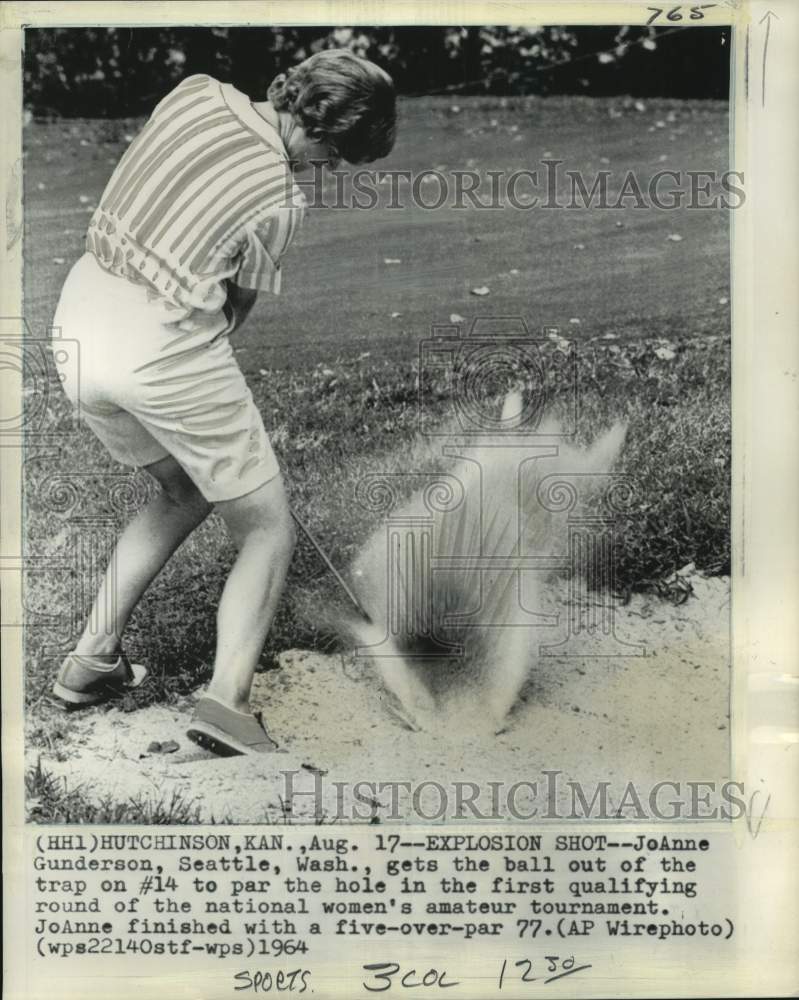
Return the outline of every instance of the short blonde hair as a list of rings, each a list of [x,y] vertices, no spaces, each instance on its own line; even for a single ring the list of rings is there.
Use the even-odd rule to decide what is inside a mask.
[[[330,140],[341,157],[351,163],[366,163],[385,156],[393,149],[396,131],[396,95],[391,77],[375,64],[345,49],[332,49],[318,52],[275,79],[268,89],[268,98],[276,110],[289,112],[294,115],[311,138]]]

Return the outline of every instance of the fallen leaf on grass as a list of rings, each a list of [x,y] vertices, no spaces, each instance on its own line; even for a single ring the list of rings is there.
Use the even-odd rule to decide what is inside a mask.
[[[309,763],[302,763],[301,766],[303,769],[315,775],[324,776],[328,774],[328,771]]]
[[[680,605],[685,603],[694,593],[694,589],[689,579],[674,573],[672,577],[664,581],[657,581],[656,585],[656,589],[660,596],[664,598],[674,605]],[[653,621],[660,623],[657,619]]]
[[[176,752],[179,748],[179,744],[173,740],[169,740],[164,742],[156,741],[152,741],[147,748],[147,753],[158,753],[163,754]]]

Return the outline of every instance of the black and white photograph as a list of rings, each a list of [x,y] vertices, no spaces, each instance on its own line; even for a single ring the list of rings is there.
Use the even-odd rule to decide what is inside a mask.
[[[133,823],[515,820],[604,816],[641,820],[675,809],[673,788],[657,801],[657,784],[701,778],[720,790],[730,779],[731,218],[747,196],[730,154],[731,27],[663,21],[648,25],[31,28],[24,33],[24,285],[26,404],[24,475],[26,782],[30,822]],[[484,790],[464,806],[454,778]],[[675,796],[692,819],[689,787]]]
[[[799,573],[797,220],[789,199],[796,173],[799,9],[787,0],[644,5],[628,2],[490,4],[201,2],[10,3],[0,13],[3,272],[0,284],[0,363],[4,1000],[225,999],[281,993],[351,998],[379,993],[460,998],[795,996],[798,746],[795,617]]]

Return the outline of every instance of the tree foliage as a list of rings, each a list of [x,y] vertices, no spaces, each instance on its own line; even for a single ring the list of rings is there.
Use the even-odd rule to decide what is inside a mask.
[[[415,27],[358,27],[82,28],[28,28],[25,37],[25,102],[35,114],[120,117],[144,113],[183,76],[202,71],[234,84],[255,99],[262,99],[273,76],[322,48],[347,47],[377,62],[391,73],[401,93],[528,94],[566,93],[725,98],[729,87],[729,30],[724,28],[656,29],[624,26],[466,27],[427,26]]]

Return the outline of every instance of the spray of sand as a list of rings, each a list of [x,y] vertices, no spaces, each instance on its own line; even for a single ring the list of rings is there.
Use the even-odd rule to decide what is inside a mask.
[[[596,486],[597,477],[609,471],[623,446],[625,426],[618,424],[585,449],[566,444],[555,422],[543,423],[531,434],[502,435],[476,446],[465,443],[450,449],[456,460],[446,471],[443,503],[428,486],[414,493],[366,542],[352,566],[360,595],[374,623],[349,622],[361,654],[370,656],[388,694],[393,711],[410,727],[442,731],[501,731],[522,687],[535,667],[542,632],[531,623],[530,610],[545,607],[556,570],[519,571],[507,563],[522,555],[565,552],[568,520],[559,509],[558,490],[574,489],[575,503],[585,504]],[[503,429],[517,426],[522,414],[522,398],[515,392],[506,398],[502,416]]]

